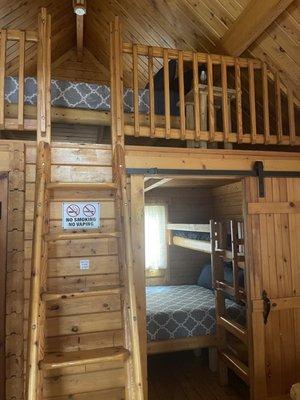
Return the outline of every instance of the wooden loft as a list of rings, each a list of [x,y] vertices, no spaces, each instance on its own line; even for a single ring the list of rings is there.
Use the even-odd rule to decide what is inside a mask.
[[[53,16],[51,41],[52,47],[51,78],[99,83],[109,82],[111,73],[110,66],[112,60],[116,64],[113,71],[119,69],[116,84],[111,79],[111,91],[117,90],[123,99],[123,89],[130,89],[133,100],[132,112],[121,112],[124,120],[123,134],[132,138],[171,139],[200,143],[201,147],[214,143],[228,146],[264,144],[275,145],[299,145],[299,102],[296,77],[292,72],[292,66],[285,62],[285,70],[281,64],[284,57],[262,56],[270,53],[267,43],[271,46],[271,40],[261,40],[265,36],[269,37],[274,30],[279,36],[272,35],[272,41],[283,43],[283,39],[277,31],[284,24],[296,17],[296,5],[290,0],[280,1],[272,0],[257,12],[261,2],[252,0],[230,19],[226,5],[222,14],[217,5],[211,4],[214,32],[209,31],[210,22],[207,17],[209,5],[203,0],[203,8],[186,0],[184,5],[176,5],[170,16],[169,5],[160,5],[156,12],[143,0],[147,15],[157,29],[156,33],[146,34],[139,8],[133,9],[129,4],[126,12],[119,1],[114,1],[111,12],[105,1],[100,8],[90,3],[86,16],[74,19],[73,10],[63,2],[57,10],[50,5],[48,10]],[[33,63],[38,54],[38,49],[27,45],[23,54],[22,46],[18,44],[19,38],[7,36],[7,58],[2,44],[2,66],[5,62],[5,76],[20,76],[20,87],[25,76],[35,75]],[[111,110],[93,110],[51,106],[51,122],[69,124],[75,123],[98,126],[111,126]],[[35,106],[26,104],[20,106],[22,95],[20,90],[18,104],[5,103],[2,127],[9,130],[35,131],[37,110]],[[170,84],[170,62],[176,62],[178,84],[178,112],[174,113],[172,105],[172,92],[168,88]],[[125,23],[121,30],[120,22],[115,22],[114,37],[119,36],[120,47],[109,46],[109,29],[102,24],[112,20],[117,13]],[[157,93],[154,89],[158,70],[165,76],[165,91],[162,87],[163,110],[157,111],[156,102]],[[183,26],[178,26],[178,31],[171,30],[171,16],[190,23],[192,32],[200,39],[198,44]],[[141,113],[138,106],[141,89],[146,93],[149,111]],[[31,26],[28,20],[14,11],[10,17],[19,17],[21,27]],[[186,94],[185,71],[193,71],[190,81],[191,90]],[[158,26],[162,13],[166,13],[168,30]],[[203,85],[198,68],[206,69],[207,77]],[[64,22],[68,23],[68,32],[58,31]],[[201,29],[195,23],[197,16],[205,23]],[[90,40],[93,35],[99,39],[100,46],[94,47],[95,40]],[[291,49],[290,36],[286,33],[287,49]],[[219,27],[223,17],[229,28]],[[1,21],[4,27],[8,26],[9,16]],[[106,42],[99,38],[97,32],[101,29]],[[243,35],[236,34],[243,25]],[[59,40],[64,32],[66,41]],[[15,122],[24,118],[24,124]],[[145,32],[143,41],[140,32]],[[285,49],[291,59],[293,55]],[[258,13],[259,18],[251,18]],[[216,39],[216,32],[221,39]],[[132,44],[142,42],[146,44]]]

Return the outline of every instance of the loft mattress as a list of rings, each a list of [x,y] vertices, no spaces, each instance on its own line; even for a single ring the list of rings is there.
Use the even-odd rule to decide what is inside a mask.
[[[101,85],[81,82],[83,83],[52,79],[51,82],[51,105],[57,107],[74,108],[95,110],[106,111],[110,111],[110,87],[106,85]],[[12,104],[18,104],[18,78],[9,76],[5,80],[5,102]],[[30,105],[36,105],[37,99],[37,82],[35,77],[25,77],[25,104]],[[147,114],[149,111],[149,92],[146,88],[139,91],[139,109],[140,113]],[[125,113],[132,113],[134,109],[133,104],[133,89],[124,88],[123,103]]]
[[[215,296],[213,291],[197,285],[183,285],[179,286],[158,286],[146,288],[147,332],[147,342],[190,337],[195,336],[214,335],[216,331],[215,302]],[[229,317],[244,326],[246,322],[246,314],[245,307],[238,304],[226,298],[226,306]]]

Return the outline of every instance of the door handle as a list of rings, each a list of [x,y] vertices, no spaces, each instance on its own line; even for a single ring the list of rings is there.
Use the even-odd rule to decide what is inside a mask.
[[[269,299],[266,291],[264,289],[262,293],[263,307],[263,312],[264,324],[267,324],[269,315],[270,313],[271,307],[271,303],[270,299]]]

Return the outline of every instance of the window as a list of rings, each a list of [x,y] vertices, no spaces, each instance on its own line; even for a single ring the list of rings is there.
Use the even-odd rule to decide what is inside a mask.
[[[154,269],[154,270],[167,268],[167,254],[166,231],[167,216],[166,209],[165,205],[151,205],[145,205],[145,265],[146,269]]]

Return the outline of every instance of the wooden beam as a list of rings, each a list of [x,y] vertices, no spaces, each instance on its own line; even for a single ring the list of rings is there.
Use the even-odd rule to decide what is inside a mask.
[[[172,180],[172,178],[163,178],[165,179],[160,179],[160,180],[152,184],[151,184],[144,189],[144,192],[147,192],[155,188],[157,188],[164,185],[166,183]]]
[[[294,0],[270,0],[266,1],[256,0],[251,0],[231,27],[225,34],[216,46],[213,52],[227,54],[236,57],[240,56],[265,30]]]
[[[84,20],[84,16],[82,15],[76,15],[76,25],[77,43],[77,57],[78,61],[82,61],[83,55],[83,32]]]

